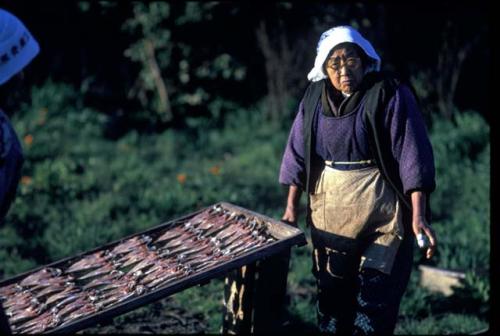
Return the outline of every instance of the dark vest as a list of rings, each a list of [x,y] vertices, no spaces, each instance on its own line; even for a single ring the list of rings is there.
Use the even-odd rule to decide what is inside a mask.
[[[366,95],[366,100],[363,117],[366,123],[369,135],[369,140],[372,154],[381,173],[384,178],[393,188],[404,205],[407,210],[411,210],[411,202],[410,197],[404,194],[402,184],[399,173],[399,166],[392,154],[391,148],[390,134],[384,129],[383,124],[384,120],[383,116],[385,107],[393,95],[400,84],[400,80],[395,76],[391,74],[383,72],[373,72],[366,75],[358,90],[350,96],[344,105],[347,113],[352,109],[356,107],[362,97]],[[314,148],[314,138],[312,132],[312,124],[317,106],[321,101],[320,97],[327,79],[310,83],[304,95],[304,127],[303,131],[304,137],[304,154],[306,174],[306,184],[305,191],[308,193],[313,192],[311,169],[311,154]],[[427,206],[426,216],[428,221],[430,221],[429,195],[427,195]]]

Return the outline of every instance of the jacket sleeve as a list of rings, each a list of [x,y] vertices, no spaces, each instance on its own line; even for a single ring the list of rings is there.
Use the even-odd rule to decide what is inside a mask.
[[[13,131],[8,118],[0,108],[0,163],[6,158],[9,152],[13,142],[12,137],[14,136]]]
[[[392,153],[399,166],[399,172],[402,183],[404,193],[408,195],[412,190],[418,190],[430,193],[435,189],[435,174],[434,157],[432,148],[421,112],[418,105],[415,97],[407,85],[401,84],[397,89],[394,95],[388,103],[385,118],[385,124],[390,134],[392,146]]]
[[[304,189],[305,183],[305,171],[304,148],[303,123],[304,121],[304,110],[303,106],[304,102],[303,99],[299,105],[299,108],[293,123],[291,129],[285,149],[281,164],[279,178],[279,183],[286,185],[294,185]]]

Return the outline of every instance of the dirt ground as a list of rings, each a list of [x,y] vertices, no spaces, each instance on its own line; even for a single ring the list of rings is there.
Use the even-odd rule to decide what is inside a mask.
[[[206,327],[201,314],[193,314],[180,307],[173,299],[168,298],[150,304],[147,306],[117,317],[106,323],[102,323],[93,327],[80,331],[79,334],[203,334]]]

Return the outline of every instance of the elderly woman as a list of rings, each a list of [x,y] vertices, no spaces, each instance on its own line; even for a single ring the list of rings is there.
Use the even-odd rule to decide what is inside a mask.
[[[39,45],[19,19],[7,11],[0,9],[0,90],[4,98],[8,95],[19,85],[22,78],[22,71],[32,60],[39,53]],[[21,145],[8,117],[0,107],[0,226],[14,198],[17,187],[20,177],[20,173],[23,160]]]
[[[319,328],[321,332],[356,334],[391,334],[396,323],[400,302],[409,280],[413,258],[413,232],[422,248],[427,238],[426,258],[432,257],[436,247],[436,237],[429,224],[429,194],[435,189],[433,153],[416,99],[409,87],[403,84],[393,76],[379,71],[381,60],[371,44],[350,26],[338,26],[325,32],[320,36],[314,67],[307,76],[311,82],[300,103],[285,150],[278,181],[289,186],[287,205],[282,219],[295,225],[301,191],[308,192],[307,222],[310,227],[313,250],[313,273],[317,282],[317,311]]]

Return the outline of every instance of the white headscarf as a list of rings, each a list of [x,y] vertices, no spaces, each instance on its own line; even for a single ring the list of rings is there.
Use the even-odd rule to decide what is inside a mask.
[[[31,62],[34,57],[38,54],[40,49],[37,42],[19,19],[10,13],[0,8],[0,85],[8,81],[13,76],[22,70],[27,65]]]
[[[314,66],[307,76],[308,80],[315,82],[328,77],[323,70],[323,65],[331,50],[336,46],[342,43],[347,42],[353,43],[357,45],[365,52],[367,56],[373,59],[374,63],[374,68],[368,68],[367,71],[380,71],[381,60],[370,42],[363,37],[360,33],[350,26],[337,26],[325,31],[320,38],[317,47],[317,55],[314,64]]]

